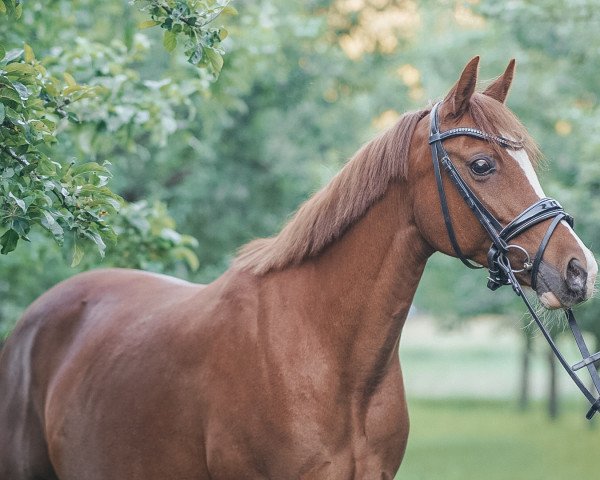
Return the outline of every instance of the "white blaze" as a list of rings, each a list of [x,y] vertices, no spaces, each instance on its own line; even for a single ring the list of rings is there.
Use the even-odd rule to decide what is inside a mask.
[[[535,193],[541,198],[546,197],[530,160],[525,150],[521,149],[519,150],[507,150],[510,156],[514,158],[524,172],[526,177]],[[568,230],[578,243],[585,256],[587,273],[588,274],[586,286],[586,296],[590,297],[593,293],[596,276],[598,272],[598,265],[591,251],[587,248],[569,225],[563,220],[561,222]],[[542,298],[542,303],[548,303],[552,305],[556,302],[549,298],[546,299]]]
[[[524,148],[519,150],[507,150],[510,156],[512,156],[517,162],[524,172],[532,187],[535,192],[540,198],[544,198],[545,195],[539,181],[531,162]]]

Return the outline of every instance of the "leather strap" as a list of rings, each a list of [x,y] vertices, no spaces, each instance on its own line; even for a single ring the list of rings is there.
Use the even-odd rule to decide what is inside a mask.
[[[541,242],[535,257],[531,270],[531,288],[535,291],[537,288],[537,279],[539,267],[541,263],[543,256],[544,252],[553,233],[559,223],[565,216],[562,213],[556,216],[548,228]]]
[[[600,376],[595,365],[594,357],[598,357],[599,352],[592,356],[584,340],[580,329],[570,308],[566,313],[567,319],[573,335],[582,356],[584,360],[583,361],[588,370],[597,392],[600,394]],[[588,398],[592,404],[592,407],[586,416],[589,420],[600,408],[600,397],[593,402]],[[571,371],[576,371],[577,364],[571,367]]]
[[[527,253],[521,246],[508,244],[509,241],[533,226],[545,220],[553,218],[539,246],[530,269],[532,288],[536,288],[538,271],[546,248],[552,235],[561,220],[565,220],[573,227],[573,218],[565,212],[557,201],[549,198],[541,199],[526,209],[505,227],[491,214],[472,191],[452,163],[442,144],[444,139],[462,135],[496,143],[505,148],[520,148],[520,144],[499,136],[489,134],[472,128],[462,127],[440,132],[438,111],[441,101],[432,108],[430,115],[430,143],[436,182],[443,216],[450,242],[457,257],[469,268],[481,268],[465,258],[457,241],[448,206],[441,173],[440,162],[464,200],[489,236],[492,243],[488,255],[489,280],[488,287],[494,290],[503,285],[510,285],[517,296],[521,297],[532,317],[560,363],[591,405],[585,418],[591,419],[596,412],[600,410],[600,377],[595,366],[596,362],[600,361],[600,352],[591,355],[571,310],[565,312],[572,332],[583,359],[571,367],[562,355],[552,337],[525,296],[508,259],[508,250],[512,247]],[[574,371],[587,366],[598,396],[589,391]]]
[[[571,367],[564,357],[547,329],[541,321],[527,298],[524,294],[522,288],[516,279],[509,265],[504,265],[506,275],[511,277],[511,285],[514,291],[524,302],[531,316],[537,325],[561,365],[575,384],[590,403],[592,405],[586,415],[587,420],[591,419],[596,412],[600,411],[600,377],[592,361],[586,363],[596,390],[599,397],[596,397],[584,384],[581,380],[574,372],[577,364]],[[600,352],[594,355],[590,355],[589,352],[571,309],[567,309],[565,312],[567,319],[581,353],[584,359],[600,356]]]
[[[451,245],[456,255],[464,265],[471,269],[477,269],[484,267],[477,265],[466,259],[459,245],[454,231],[448,206],[446,201],[441,201],[440,203],[444,220]],[[433,164],[437,188],[439,197],[445,199],[446,197],[445,190],[440,170],[439,161],[434,161]],[[432,144],[432,151],[435,147]]]
[[[440,167],[441,163],[463,199],[473,212],[499,250],[506,251],[506,245],[499,238],[497,232],[501,229],[501,225],[479,200],[459,174],[442,145],[442,140],[451,136],[466,135],[474,136],[477,131],[477,138],[488,138],[488,134],[472,129],[460,128],[440,133],[439,118],[438,110],[441,103],[437,103],[432,109],[430,116],[431,120],[429,144],[431,148],[434,171],[442,212],[451,245],[457,257],[468,267],[472,269],[483,268],[473,263],[464,256],[456,238],[448,206]]]
[[[518,149],[522,148],[522,143],[514,141],[501,136],[492,135],[482,131],[468,127],[460,127],[442,132],[439,132],[435,135],[430,136],[429,143],[446,140],[445,139],[457,136],[471,136],[479,139],[496,143],[505,148]]]
[[[572,217],[565,213],[561,205],[556,200],[549,198],[543,198],[538,201],[526,209],[505,227],[500,232],[500,236],[507,241],[517,236],[529,228],[536,224],[560,214],[572,225]]]

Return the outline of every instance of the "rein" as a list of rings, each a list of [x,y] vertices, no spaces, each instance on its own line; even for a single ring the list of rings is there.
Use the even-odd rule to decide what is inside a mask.
[[[555,199],[543,198],[527,208],[507,225],[503,226],[483,204],[465,182],[452,162],[442,143],[446,139],[458,136],[467,136],[495,143],[504,148],[517,149],[523,147],[520,143],[500,136],[489,134],[473,128],[461,127],[440,132],[439,111],[440,101],[433,106],[430,115],[430,131],[429,142],[431,149],[434,171],[443,217],[450,242],[457,257],[468,267],[473,269],[484,268],[466,259],[458,243],[452,223],[441,172],[442,166],[463,199],[487,233],[492,243],[487,255],[489,274],[487,286],[493,291],[504,285],[510,285],[517,296],[521,297],[532,317],[560,363],[591,405],[586,418],[591,419],[596,412],[600,410],[600,376],[595,366],[596,362],[600,361],[600,352],[591,355],[571,309],[564,310],[568,323],[581,354],[583,360],[570,366],[524,294],[515,274],[524,271],[530,272],[532,289],[536,288],[538,271],[544,252],[553,233],[560,222],[564,220],[573,228],[573,219]],[[553,219],[544,236],[532,261],[527,251],[519,245],[508,243],[514,238],[533,226],[548,219]],[[598,395],[598,398],[586,387],[575,372],[583,367],[587,368]],[[526,258],[521,269],[513,269],[508,256],[511,249],[523,252]]]

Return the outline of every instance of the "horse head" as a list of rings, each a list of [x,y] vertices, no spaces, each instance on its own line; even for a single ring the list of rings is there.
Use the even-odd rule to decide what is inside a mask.
[[[546,198],[534,169],[539,155],[537,147],[520,122],[504,104],[513,78],[515,62],[511,60],[505,72],[481,92],[475,92],[479,58],[475,57],[467,65],[456,83],[441,103],[421,119],[415,130],[411,144],[407,183],[413,187],[415,221],[425,240],[433,249],[487,266],[494,272],[494,255],[501,249],[515,277],[522,286],[533,288],[546,308],[568,308],[587,299],[592,295],[598,267],[594,257],[572,229],[572,221],[555,200]],[[497,251],[490,250],[491,240]],[[440,208],[440,203],[445,204],[446,212]]]

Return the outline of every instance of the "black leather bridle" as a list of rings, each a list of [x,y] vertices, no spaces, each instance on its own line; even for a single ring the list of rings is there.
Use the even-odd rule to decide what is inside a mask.
[[[442,166],[452,182],[488,235],[492,243],[487,256],[489,273],[488,288],[494,290],[504,285],[510,285],[517,296],[521,297],[531,315],[560,363],[592,406],[585,417],[591,419],[596,412],[600,410],[600,377],[594,363],[600,361],[600,352],[591,355],[571,310],[566,308],[565,313],[571,330],[582,356],[582,360],[572,366],[567,363],[548,331],[532,307],[515,276],[517,272],[528,271],[531,275],[531,286],[535,291],[538,271],[544,252],[553,233],[560,222],[564,219],[572,228],[574,219],[567,214],[556,200],[549,198],[541,199],[526,209],[507,225],[503,226],[483,204],[465,182],[453,164],[442,143],[446,139],[458,136],[468,136],[494,143],[504,148],[516,150],[522,148],[521,143],[469,127],[460,127],[440,132],[439,109],[442,102],[437,102],[430,112],[430,143],[435,176],[443,216],[450,242],[457,257],[469,268],[484,268],[473,263],[464,256],[457,241],[449,210],[441,170]],[[552,219],[532,262],[527,251],[521,246],[508,243],[513,239],[534,225]],[[583,367],[587,368],[599,396],[597,397],[586,387],[575,372]],[[519,250],[526,256],[522,269],[513,270],[508,255],[511,249]]]

